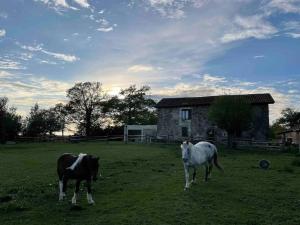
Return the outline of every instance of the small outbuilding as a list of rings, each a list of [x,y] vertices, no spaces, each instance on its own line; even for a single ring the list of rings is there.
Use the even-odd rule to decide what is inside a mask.
[[[293,144],[300,145],[300,125],[296,125],[298,126],[295,126],[291,129],[281,132],[279,134],[281,137],[282,142],[284,143],[288,143]]]
[[[141,142],[151,142],[151,140],[157,136],[157,125],[125,125],[124,128],[124,141],[126,142],[130,141]]]

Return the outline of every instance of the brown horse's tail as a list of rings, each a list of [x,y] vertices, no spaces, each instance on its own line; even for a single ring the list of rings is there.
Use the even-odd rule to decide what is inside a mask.
[[[216,150],[213,156],[213,160],[214,164],[220,171],[224,172],[224,169],[219,165],[218,160],[218,156]]]

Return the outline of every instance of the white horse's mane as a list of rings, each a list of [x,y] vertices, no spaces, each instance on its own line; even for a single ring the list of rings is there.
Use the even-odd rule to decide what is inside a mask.
[[[181,148],[186,147],[190,147],[190,148],[194,146],[191,142],[185,141],[181,144]]]

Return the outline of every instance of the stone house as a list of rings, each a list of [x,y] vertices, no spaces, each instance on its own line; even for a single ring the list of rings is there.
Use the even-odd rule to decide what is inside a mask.
[[[221,139],[226,137],[227,133],[216,126],[208,118],[208,113],[210,105],[221,96],[209,96],[207,97],[195,97],[173,98],[162,98],[157,104],[158,117],[157,136],[162,139],[177,140],[182,140],[191,136],[193,139],[204,140],[210,138]],[[243,98],[252,104],[253,120],[251,130],[243,132],[242,137],[245,138],[251,138],[257,140],[266,140],[269,132],[269,104],[273,104],[274,100],[270,94],[250,94],[246,95],[233,95]]]
[[[296,125],[291,129],[287,130],[280,133],[279,134],[283,143],[289,143],[299,145],[299,150],[300,148],[300,125]]]

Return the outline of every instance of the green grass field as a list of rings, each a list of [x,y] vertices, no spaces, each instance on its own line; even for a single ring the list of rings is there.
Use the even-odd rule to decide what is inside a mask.
[[[72,144],[50,143],[40,144],[20,144],[8,146],[0,146],[0,225],[13,225],[22,224],[39,225],[70,224],[74,225],[123,224],[133,225],[151,224],[155,225],[166,224],[182,224],[249,225],[299,225],[300,193],[300,158],[290,153],[272,153],[253,151],[231,151],[219,149],[220,156],[219,160],[225,169],[224,175],[215,169],[212,178],[208,183],[203,182],[204,174],[204,169],[199,170],[197,183],[189,190],[184,192],[184,179],[180,151],[177,145],[161,145],[157,144],[149,145],[114,143],[86,143]],[[58,202],[58,193],[56,169],[56,160],[64,152],[80,153],[85,152],[99,156],[101,161],[100,169],[103,177],[93,184],[94,198],[96,204],[92,206],[88,205],[86,199],[86,192],[82,184],[79,203],[83,210],[72,211],[70,202],[74,188],[74,182],[70,182],[67,194],[67,199],[63,202]],[[271,168],[267,170],[262,170],[258,168],[259,159],[268,159],[271,163]]]

